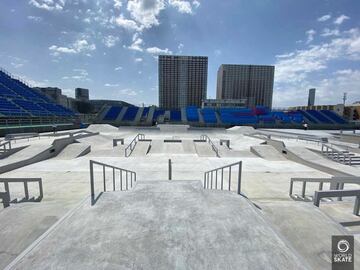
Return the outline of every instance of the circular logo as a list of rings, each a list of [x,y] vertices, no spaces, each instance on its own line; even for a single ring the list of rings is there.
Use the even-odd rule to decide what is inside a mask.
[[[340,240],[337,245],[337,248],[339,252],[344,253],[348,251],[350,247],[350,245],[348,241],[346,240]]]

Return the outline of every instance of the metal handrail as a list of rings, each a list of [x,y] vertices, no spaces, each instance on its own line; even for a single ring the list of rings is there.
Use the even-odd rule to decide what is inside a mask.
[[[212,141],[207,135],[201,135],[200,138],[200,140],[203,140],[207,142],[211,145],[212,149],[216,154],[217,157],[221,157],[219,155],[219,151],[218,149]]]
[[[319,191],[323,190],[323,184],[326,183],[330,183],[330,189],[338,190],[344,188],[344,184],[359,184],[360,186],[360,177],[352,176],[338,176],[340,177],[322,178],[291,178],[289,192],[289,194],[290,198],[293,194],[293,186],[294,182],[302,182],[302,188],[301,197],[305,199],[306,187],[307,182],[319,183]]]
[[[39,184],[39,195],[36,201],[41,201],[43,197],[42,178],[0,178],[0,182],[4,183],[4,186],[5,192],[0,192],[0,196],[2,199],[2,201],[4,208],[10,206],[11,198],[10,194],[9,183],[23,183],[24,185],[25,200],[30,200],[28,184],[30,182],[38,182]]]
[[[12,146],[11,145],[11,141],[3,141],[5,142],[1,142],[0,145],[0,152],[6,152],[10,150],[11,150]]]
[[[136,172],[107,164],[92,160],[89,161],[90,167],[90,175],[91,197],[91,205],[94,205],[102,193],[102,191],[95,199],[95,195],[94,172],[94,165],[98,165],[102,167],[103,185],[103,192],[107,192],[106,177],[106,168],[108,168],[112,169],[112,189],[113,191],[117,190],[116,187],[116,171],[120,171],[119,178],[119,183],[120,189],[117,189],[121,191],[132,189],[133,185],[137,180],[136,176]],[[124,184],[123,181],[123,174],[125,174],[124,178]]]
[[[242,165],[242,161],[241,161],[234,163],[208,171],[204,173],[204,189],[219,189],[224,190],[224,170],[229,169],[228,184],[227,190],[231,191],[231,180],[232,176],[231,172],[232,172],[231,168],[234,167],[238,167],[238,174],[237,179],[238,183],[237,188],[237,194],[241,194],[241,183]],[[221,177],[218,182],[218,172],[221,171]],[[214,176],[215,173],[215,178]]]
[[[326,144],[322,144],[321,151],[322,154],[329,158],[338,162],[341,162],[341,158],[343,164],[352,165],[352,156],[350,153],[338,150]]]
[[[315,191],[314,196],[314,205],[318,207],[320,206],[320,202],[322,198],[337,197],[341,196],[342,197],[356,197],[354,204],[353,213],[354,215],[359,216],[360,204],[360,189],[355,189],[357,190],[351,189],[353,190],[337,190],[319,191]]]
[[[145,135],[143,134],[137,134],[133,140],[131,142],[125,149],[125,157],[129,157],[133,151],[138,141],[143,140],[145,139]],[[131,152],[129,153],[128,154],[128,149]]]

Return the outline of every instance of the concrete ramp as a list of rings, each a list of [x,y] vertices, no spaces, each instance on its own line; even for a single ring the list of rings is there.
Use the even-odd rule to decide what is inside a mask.
[[[220,145],[218,146],[220,157],[237,157],[241,158],[242,157],[257,157],[253,153],[247,150],[236,150],[230,149],[226,146],[224,145]]]
[[[276,161],[281,161],[288,160],[280,154],[273,146],[269,145],[259,145],[257,146],[252,146],[250,147],[250,151],[256,155],[267,160]]]
[[[91,147],[89,144],[79,143],[74,143],[65,147],[54,159],[68,160],[82,156],[86,155],[87,154],[91,151]]]
[[[135,148],[130,156],[135,156],[137,157],[142,156],[146,156],[149,150],[150,145],[150,141],[138,141],[135,147]]]
[[[205,142],[194,142],[195,147],[197,155],[201,157],[216,157],[216,154],[213,150],[209,143]]]
[[[187,269],[279,269],[308,269],[301,258],[295,252],[272,228],[259,211],[243,197],[233,193],[203,189],[200,181],[150,181],[143,183],[138,182],[134,190],[126,192],[105,192],[93,207],[88,200],[45,236],[14,264],[13,269],[52,269],[146,269],[150,270]]]
[[[185,154],[197,154],[193,140],[182,140],[182,146]]]

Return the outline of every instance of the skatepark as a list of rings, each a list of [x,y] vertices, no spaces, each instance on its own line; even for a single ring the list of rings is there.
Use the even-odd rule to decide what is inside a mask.
[[[116,127],[98,123],[83,130],[53,133],[42,133],[35,136],[11,141],[12,153],[0,160],[1,179],[17,178],[19,182],[8,183],[8,193],[0,181],[0,193],[11,195],[8,207],[0,203],[0,269],[26,269],[30,264],[32,269],[233,269],[329,269],[331,265],[331,235],[354,235],[356,248],[360,243],[360,218],[355,210],[359,203],[359,195],[348,195],[350,189],[359,192],[360,168],[358,164],[360,132],[349,133],[333,130],[280,130],[254,129],[250,127],[216,128],[193,128],[186,125],[159,125],[155,127]],[[315,205],[315,191],[319,195],[328,190],[339,192],[320,199],[319,206]],[[360,249],[355,248],[355,268],[360,265]],[[27,179],[41,179],[42,195],[36,182],[27,183]],[[331,152],[323,147],[331,147]],[[24,185],[27,191],[24,196]]]

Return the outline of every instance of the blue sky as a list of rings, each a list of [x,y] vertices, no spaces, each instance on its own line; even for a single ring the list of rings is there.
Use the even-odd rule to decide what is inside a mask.
[[[216,73],[219,66],[224,63],[245,64],[270,64],[275,66],[274,107],[281,107],[306,104],[308,88],[317,87],[316,104],[331,104],[340,103],[344,92],[348,92],[348,104],[360,100],[360,1],[356,0],[223,0],[128,0],[0,0],[0,66],[26,80],[35,86],[54,86],[62,88],[65,94],[72,95],[75,87],[89,88],[91,98],[121,99],[136,104],[158,104],[157,54],[203,55],[209,57],[208,82],[208,97],[215,97]]]

